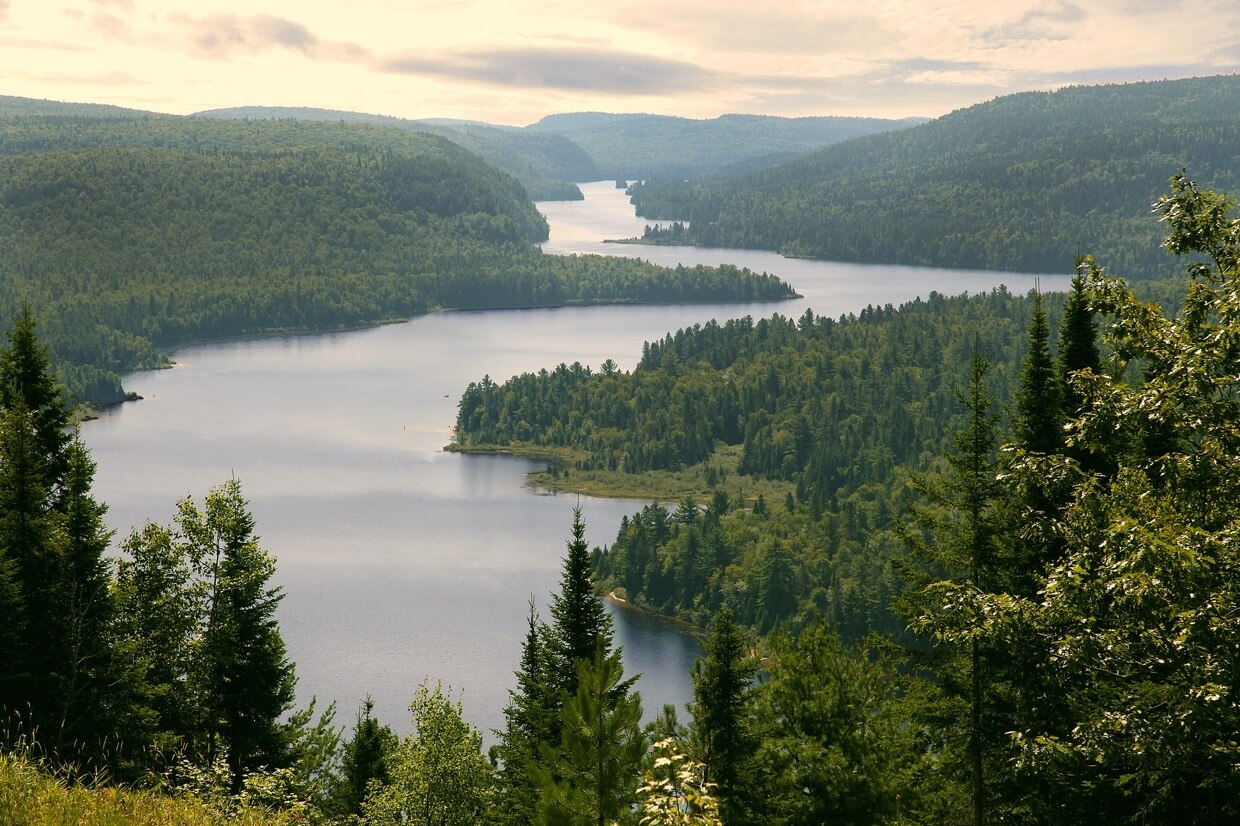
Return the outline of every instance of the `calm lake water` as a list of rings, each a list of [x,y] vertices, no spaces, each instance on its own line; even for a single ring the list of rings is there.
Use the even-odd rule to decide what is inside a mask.
[[[441,681],[461,693],[466,718],[486,731],[499,727],[518,661],[530,595],[542,606],[555,587],[577,496],[551,495],[525,486],[525,474],[539,466],[526,460],[443,453],[462,389],[487,373],[500,382],[516,373],[578,360],[593,367],[610,357],[627,370],[637,362],[643,342],[692,323],[751,315],[855,312],[871,304],[899,303],[934,290],[948,294],[987,290],[1001,283],[1018,293],[1033,287],[1033,276],[791,260],[763,252],[603,244],[603,239],[638,235],[646,222],[635,217],[624,193],[607,182],[583,185],[586,201],[539,204],[551,224],[548,253],[594,252],[640,257],[664,264],[733,263],[776,274],[793,284],[804,298],[778,304],[671,307],[599,307],[448,313],[355,332],[217,343],[178,350],[175,369],[126,376],[125,385],[145,398],[106,413],[81,431],[98,465],[96,494],[109,505],[108,524],[122,536],[148,519],[170,524],[178,500],[235,476],[241,480],[264,544],[278,559],[277,583],[286,590],[278,617],[299,677],[298,700],[338,701],[344,725],[367,694],[374,696],[378,715],[402,732],[408,729],[406,706],[420,680]],[[642,673],[638,685],[649,720],[665,702],[682,706],[691,696],[690,669],[701,648],[693,637],[662,621],[613,610],[628,673]],[[621,519],[645,503],[582,497],[580,501],[592,545],[612,542]],[[1041,277],[1043,290],[1064,289],[1068,279]]]

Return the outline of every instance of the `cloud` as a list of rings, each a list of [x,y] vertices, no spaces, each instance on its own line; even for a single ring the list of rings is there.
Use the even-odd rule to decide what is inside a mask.
[[[392,73],[442,77],[508,87],[569,90],[619,95],[656,95],[705,90],[717,86],[720,75],[690,63],[621,51],[601,49],[558,49],[542,47],[485,49],[451,52],[421,56],[401,56],[380,62],[379,70]]]
[[[673,35],[678,42],[699,44],[709,49],[723,50],[728,53],[820,55],[866,43],[896,44],[903,39],[901,33],[882,18],[870,15],[821,11],[809,8],[782,11],[772,8],[755,8],[751,2],[741,2],[707,12],[697,5],[679,6],[673,4],[640,4],[621,9],[613,19],[617,24],[656,34]]]
[[[193,18],[181,13],[173,13],[167,19],[188,37],[191,47],[200,56],[215,59],[223,59],[239,54],[253,54],[272,49],[282,49],[296,52],[308,57],[357,62],[368,58],[367,50],[355,44],[324,41],[299,22],[264,14],[244,16],[222,14],[201,18]]]

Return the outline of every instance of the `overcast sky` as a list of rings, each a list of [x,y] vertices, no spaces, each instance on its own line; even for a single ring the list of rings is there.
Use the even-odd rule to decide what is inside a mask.
[[[622,2],[603,0],[337,0],[0,0],[0,94],[117,105],[182,114],[209,108],[244,105],[309,106],[416,117],[456,117],[522,126],[552,112],[596,110],[710,117],[729,112],[787,115],[934,116],[1005,93],[1073,84],[1162,79],[1240,71],[1240,0],[833,0],[670,0]]]

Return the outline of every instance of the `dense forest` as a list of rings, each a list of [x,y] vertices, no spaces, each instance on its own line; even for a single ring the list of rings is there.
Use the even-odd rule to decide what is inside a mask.
[[[188,340],[279,331],[321,330],[381,322],[442,308],[553,306],[569,303],[773,300],[793,295],[784,283],[733,268],[669,270],[616,258],[543,256],[535,245],[548,231],[520,184],[444,138],[372,125],[301,121],[230,121],[130,115],[29,114],[0,115],[0,322],[9,323],[24,304],[36,309],[74,397],[100,403],[121,399],[118,372],[159,365],[163,349]]]
[[[331,121],[375,124],[406,130],[440,135],[480,156],[490,164],[516,177],[522,184],[532,200],[580,200],[583,196],[573,182],[593,181],[600,177],[591,158],[577,144],[562,136],[464,121],[413,121],[395,117],[300,107],[266,107],[248,106],[198,112],[195,117],[225,119]]]
[[[295,673],[275,619],[274,559],[261,547],[237,479],[181,502],[171,525],[145,524],[110,553],[90,455],[69,428],[67,403],[30,311],[19,313],[0,352],[0,610],[8,620],[0,629],[0,819],[17,823],[164,821],[407,824],[988,824],[1232,824],[1240,814],[1235,690],[1240,508],[1240,226],[1232,201],[1178,176],[1155,207],[1168,228],[1164,248],[1191,260],[1174,313],[1141,300],[1088,256],[1063,303],[1002,293],[932,300],[831,321],[808,316],[696,328],[653,343],[632,373],[566,368],[524,379],[521,414],[533,417],[529,438],[561,421],[555,398],[538,393],[554,386],[591,409],[619,382],[637,411],[646,373],[714,427],[698,372],[741,390],[732,403],[747,474],[786,480],[784,503],[716,495],[706,504],[651,505],[626,523],[613,547],[589,550],[577,510],[546,619],[531,606],[503,727],[488,752],[451,692],[428,680],[410,688],[411,733],[399,739],[364,699],[348,732],[311,701],[295,711]],[[614,587],[665,611],[699,611],[708,627],[686,722],[670,707],[643,729],[640,697],[624,670],[599,590]],[[833,578],[856,551],[872,569],[886,569],[890,589],[866,594],[892,618],[862,639],[832,605],[845,599]],[[474,384],[461,410],[479,418],[506,399]],[[683,462],[688,443],[652,428],[670,446],[642,455],[648,463]],[[866,468],[840,466],[824,445],[847,437]],[[795,382],[762,367],[786,360]],[[905,372],[882,360],[897,352],[911,363]],[[864,541],[834,559],[840,537]],[[691,590],[714,601],[683,606]],[[868,502],[869,527],[851,527]],[[793,382],[812,385],[799,403]],[[596,455],[616,457],[605,438]]]
[[[552,114],[525,128],[531,132],[568,137],[591,157],[601,178],[640,180],[655,178],[696,178],[720,172],[727,174],[740,171],[745,165],[767,166],[789,156],[797,156],[859,136],[906,128],[924,121],[918,117],[899,120],[853,117],[812,117],[792,118],[731,114],[704,120],[644,114],[595,113]]]
[[[1079,252],[1106,249],[1110,268],[1134,279],[1161,274],[1158,231],[1144,216],[1165,185],[1169,170],[1188,168],[1204,185],[1232,191],[1240,186],[1240,76],[1227,76],[1111,86],[1068,87],[1052,93],[1032,92],[1011,95],[963,109],[913,128],[860,138],[822,149],[800,160],[726,180],[686,182],[668,177],[635,187],[633,200],[643,217],[690,222],[688,232],[647,232],[648,241],[777,250],[786,255],[841,260],[1032,272],[1063,272]]]

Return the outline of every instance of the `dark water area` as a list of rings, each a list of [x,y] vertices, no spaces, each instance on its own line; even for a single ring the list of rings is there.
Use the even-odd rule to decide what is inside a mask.
[[[609,357],[626,370],[637,362],[643,343],[693,323],[751,315],[857,312],[868,304],[900,303],[935,290],[949,294],[987,290],[1001,283],[1018,293],[1033,286],[1033,276],[789,261],[769,253],[605,245],[601,240],[640,234],[642,224],[612,182],[584,186],[586,201],[542,204],[552,226],[546,252],[600,252],[650,258],[659,263],[737,263],[775,273],[794,284],[804,298],[775,304],[650,307],[633,306],[443,313],[383,327],[343,333],[214,343],[176,351],[176,368],[127,376],[124,383],[145,400],[113,409],[81,429],[98,465],[96,492],[110,506],[107,522],[122,537],[148,519],[169,524],[177,501],[233,477],[240,478],[264,546],[277,557],[277,582],[286,592],[277,617],[299,676],[298,701],[339,702],[339,723],[348,724],[363,697],[373,694],[378,715],[401,731],[408,729],[407,704],[420,681],[440,681],[461,693],[466,718],[487,732],[503,725],[502,711],[520,655],[529,596],[543,606],[556,586],[574,507],[580,502],[592,546],[612,542],[622,518],[647,503],[549,494],[527,486],[525,476],[540,465],[526,460],[445,453],[460,394],[468,383],[488,374],[498,381],[520,372],[576,361],[596,367]],[[624,646],[626,671],[636,673],[648,720],[667,702],[682,708],[692,695],[690,673],[700,645],[683,627],[612,606],[617,642]],[[1068,282],[1041,277],[1043,290],[1061,289]]]

